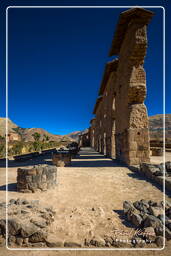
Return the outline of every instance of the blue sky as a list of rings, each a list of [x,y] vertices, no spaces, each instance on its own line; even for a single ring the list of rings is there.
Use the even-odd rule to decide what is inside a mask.
[[[92,117],[92,113],[103,74],[105,63],[111,59],[108,54],[118,19],[119,13],[126,10],[122,8],[104,9],[27,9],[16,9],[9,9],[9,118],[21,127],[40,127],[56,134],[66,134],[70,132],[87,128]],[[148,35],[149,45],[145,62],[145,67],[147,74],[147,96],[146,103],[149,115],[159,114],[163,112],[163,104],[162,100],[163,88],[163,80],[162,66],[163,58],[162,54],[163,50],[162,27],[162,9],[155,9],[147,8],[155,12],[155,14],[148,28]],[[23,1],[3,1],[1,8],[1,22],[0,32],[3,39],[1,43],[1,52],[2,68],[0,72],[0,80],[1,84],[0,93],[0,116],[5,116],[5,7],[11,5],[72,5],[72,1]],[[90,5],[129,5],[141,5],[159,5],[166,6],[166,113],[171,113],[169,103],[171,92],[168,87],[170,80],[168,69],[170,68],[168,46],[170,44],[169,25],[168,15],[170,11],[167,5],[169,1],[129,1],[75,1],[73,5]]]

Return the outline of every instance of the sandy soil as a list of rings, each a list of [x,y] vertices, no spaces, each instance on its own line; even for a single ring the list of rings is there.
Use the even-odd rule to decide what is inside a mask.
[[[152,162],[150,163],[159,164],[163,162],[163,156],[151,156],[150,161]],[[171,161],[171,152],[165,152],[165,161]]]
[[[79,159],[73,159],[71,167],[62,167],[58,168],[58,185],[56,189],[45,192],[38,192],[34,194],[23,194],[16,192],[16,170],[19,165],[12,161],[9,162],[8,177],[9,175],[9,190],[8,195],[9,199],[14,198],[25,198],[33,200],[39,200],[41,204],[48,206],[53,206],[57,213],[55,221],[52,226],[51,230],[53,234],[63,240],[81,242],[86,238],[92,237],[93,235],[98,236],[109,235],[118,230],[131,231],[132,227],[126,225],[122,215],[122,205],[124,200],[129,200],[133,201],[142,199],[154,200],[159,201],[163,199],[163,193],[158,187],[134,172],[125,167],[118,165],[110,159],[106,158],[99,154],[90,150],[82,151]],[[128,251],[97,251],[44,251],[40,252],[34,251],[11,251],[1,248],[2,255],[30,255],[46,255],[44,256],[58,255],[136,255],[138,252]],[[0,175],[0,201],[5,201],[5,169],[1,162]],[[169,249],[171,246],[169,243],[164,251],[139,251],[139,255],[169,255]],[[51,164],[50,158],[38,158],[34,164],[43,163],[47,163]],[[20,163],[20,166],[32,166],[33,162]],[[159,161],[153,157],[153,161]],[[167,195],[165,199],[170,200]]]

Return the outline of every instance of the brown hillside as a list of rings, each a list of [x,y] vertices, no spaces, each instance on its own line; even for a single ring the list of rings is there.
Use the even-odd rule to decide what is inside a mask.
[[[6,118],[0,118],[0,134],[1,136],[5,136],[6,130]],[[13,128],[15,128],[19,127],[8,118],[8,130],[9,132],[13,132],[14,131]]]
[[[38,133],[41,135],[40,140],[43,140],[44,136],[45,135],[49,137],[49,141],[59,141],[64,137],[60,135],[56,135],[52,134],[41,128],[25,128],[22,132],[21,130],[21,135],[24,140],[27,141],[34,141],[34,137],[32,135],[37,132]]]

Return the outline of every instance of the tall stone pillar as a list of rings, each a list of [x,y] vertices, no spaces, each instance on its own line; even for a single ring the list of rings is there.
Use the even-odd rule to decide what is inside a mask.
[[[146,53],[147,43],[147,26],[153,14],[152,12],[139,8],[135,8],[121,13],[119,21],[113,41],[110,56],[115,55],[119,55],[119,61],[117,70],[116,91],[116,154],[116,158],[130,165],[136,165],[142,162],[149,162],[149,143],[148,120],[147,110],[144,102],[146,95],[146,75],[143,66]]]

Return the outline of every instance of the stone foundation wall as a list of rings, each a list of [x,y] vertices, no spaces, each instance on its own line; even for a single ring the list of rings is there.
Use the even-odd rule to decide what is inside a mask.
[[[163,148],[151,148],[151,155],[154,156],[162,156],[163,154]]]
[[[57,173],[57,169],[55,166],[47,165],[37,165],[32,168],[18,168],[17,173],[17,189],[19,192],[28,193],[35,192],[39,190],[41,191],[45,191],[48,189],[52,188],[56,185]]]
[[[59,153],[57,154],[53,154],[53,159],[52,157],[53,164],[57,166],[57,167],[61,167],[70,166],[71,164],[71,155],[70,153],[62,154],[63,153],[59,154]]]
[[[140,166],[140,172],[142,173],[150,179],[153,180],[162,186],[163,189],[164,173],[164,167],[163,163],[159,164],[154,164],[142,163]],[[171,192],[171,162],[166,162],[165,165],[165,183],[166,189],[170,190]]]

